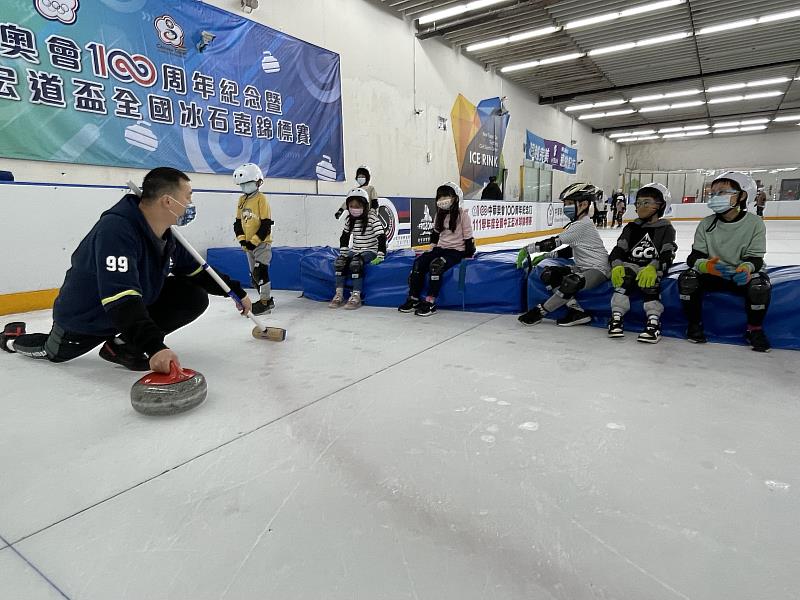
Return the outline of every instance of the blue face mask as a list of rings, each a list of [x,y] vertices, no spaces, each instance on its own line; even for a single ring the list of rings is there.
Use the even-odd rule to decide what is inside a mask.
[[[724,213],[733,208],[730,203],[732,196],[730,195],[714,195],[709,198],[708,203],[709,208],[715,213],[720,214]]]
[[[190,202],[186,205],[181,203],[171,196],[170,196],[174,201],[185,208],[185,212],[181,215],[177,215],[171,211],[170,211],[173,215],[177,217],[176,225],[181,227],[187,225],[195,219],[196,213],[196,208],[194,204]]]
[[[575,220],[576,214],[576,207],[573,205],[565,205],[563,208],[563,212],[566,217],[571,221]]]

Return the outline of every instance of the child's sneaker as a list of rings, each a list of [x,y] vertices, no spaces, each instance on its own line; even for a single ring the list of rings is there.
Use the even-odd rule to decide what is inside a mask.
[[[658,343],[661,337],[661,331],[659,317],[650,317],[647,322],[644,331],[641,332],[637,338],[637,341],[652,344]]]
[[[522,323],[527,326],[534,325],[540,323],[543,319],[545,314],[543,309],[541,305],[537,305],[537,306],[523,314],[518,317],[518,321]]]
[[[420,300],[409,296],[403,304],[398,307],[398,311],[406,313],[414,312],[418,307],[420,303]]]
[[[609,321],[608,328],[608,338],[619,338],[624,337],[624,327],[622,315],[618,313],[614,313]]]
[[[413,314],[424,317],[430,316],[436,313],[437,309],[436,305],[430,302],[424,300],[420,300],[417,307]]]
[[[702,323],[693,323],[689,322],[687,330],[687,340],[693,343],[702,344],[707,342]]]
[[[272,296],[265,302],[261,300],[252,303],[252,312],[254,315],[269,314],[275,305]]]
[[[360,308],[362,305],[361,295],[360,292],[353,292],[344,307],[346,311],[347,310],[354,310]]]
[[[746,332],[745,337],[750,344],[753,351],[760,352],[769,352],[771,348],[769,341],[761,327],[757,329],[750,329]]]
[[[335,309],[341,307],[344,302],[343,293],[338,291],[337,291],[335,295],[329,304],[329,308]]]
[[[26,324],[23,322],[13,322],[6,324],[0,337],[0,348],[5,351],[11,353],[16,352],[7,345],[17,338],[26,333]]]
[[[581,310],[570,307],[569,308],[566,316],[556,321],[557,325],[567,327],[585,324],[591,322],[591,317],[585,312]]]
[[[99,355],[103,359],[113,363],[118,364],[132,371],[150,371],[149,359],[142,353],[137,354],[129,350],[128,345],[117,338],[113,340],[105,342],[101,348]]]

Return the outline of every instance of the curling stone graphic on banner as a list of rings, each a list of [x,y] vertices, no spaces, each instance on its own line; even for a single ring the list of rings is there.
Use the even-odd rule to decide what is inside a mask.
[[[264,51],[263,54],[264,55],[262,59],[261,64],[263,71],[268,74],[273,73],[278,73],[281,69],[280,64],[277,58],[272,55],[270,51]]]
[[[157,150],[159,143],[158,139],[150,128],[150,123],[143,121],[138,121],[137,123],[126,128],[125,133],[125,139],[128,144],[138,147],[151,152]]]
[[[201,373],[188,369],[180,369],[172,362],[170,374],[156,373],[149,373],[137,381],[131,388],[131,404],[136,411],[146,415],[162,416],[176,414],[187,411],[203,403],[207,395],[207,383],[205,378]]]
[[[323,155],[323,160],[317,163],[316,168],[316,173],[319,180],[328,181],[336,181],[337,173],[331,162],[331,157],[327,155]]]

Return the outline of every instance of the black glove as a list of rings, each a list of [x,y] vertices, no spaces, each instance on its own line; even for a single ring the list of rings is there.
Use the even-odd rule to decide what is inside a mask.
[[[248,250],[253,251],[257,248],[255,245],[248,241],[241,241],[240,243],[242,247]]]
[[[344,210],[345,209],[341,208],[335,213],[335,219],[337,219],[338,220],[341,216],[343,214]]]

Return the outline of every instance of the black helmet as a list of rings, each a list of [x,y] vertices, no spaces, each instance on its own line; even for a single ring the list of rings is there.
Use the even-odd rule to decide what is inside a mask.
[[[571,200],[576,202],[585,201],[592,203],[596,200],[599,190],[595,185],[588,183],[575,183],[566,187],[561,193],[558,199],[562,201],[567,200]]]

